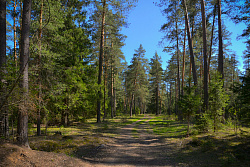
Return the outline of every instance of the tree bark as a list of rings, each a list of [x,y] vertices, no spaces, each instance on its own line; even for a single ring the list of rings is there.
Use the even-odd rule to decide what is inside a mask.
[[[1,78],[0,82],[2,82],[2,77],[4,70],[6,62],[6,0],[1,0],[0,3],[0,73],[1,71],[0,76],[0,80]]]
[[[102,74],[102,69],[104,53],[104,34],[105,20],[106,0],[104,0],[103,3],[102,21],[101,30],[100,48],[99,61],[99,69],[98,80],[98,84],[100,87],[98,92],[97,107],[97,123],[100,123],[101,121],[101,102],[102,94],[101,90]]]
[[[177,41],[176,45],[178,46],[176,46],[177,52],[176,50],[177,56],[177,90],[178,90],[176,95],[176,97],[177,95],[176,100],[178,99],[179,101],[180,97],[180,62],[179,58],[180,60],[179,55],[179,43],[178,28],[178,19],[177,16],[175,21],[176,25],[175,26],[176,30],[176,40],[177,38],[176,43]],[[178,115],[178,119],[180,120],[181,114],[179,110],[178,103],[176,103],[176,111]],[[177,2],[175,7],[176,13],[177,11]]]
[[[210,74],[210,65],[212,53],[213,40],[214,32],[215,17],[216,13],[216,5],[214,5],[213,21],[212,26],[211,39],[210,44],[211,42],[210,47],[210,51],[208,61],[208,70],[209,84],[211,79]]]
[[[113,67],[112,62],[113,64],[112,56],[111,54],[111,69],[110,74],[111,88],[110,87],[111,94],[111,98],[110,102],[111,106],[111,118],[114,118],[114,106],[113,106],[114,104],[113,99],[113,94],[114,94],[113,90],[114,92],[113,85],[114,87],[113,83],[114,85],[113,78]]]
[[[157,83],[156,92],[156,115],[159,115],[159,83]]]
[[[2,104],[4,99],[3,97],[4,97],[6,92],[5,89],[5,85],[4,78],[6,63],[6,0],[0,0],[0,102],[1,100],[0,104]],[[2,111],[0,108],[0,135],[2,135],[6,136],[7,129],[6,128],[7,124],[6,121],[6,117],[8,114],[8,112],[6,116],[7,109],[6,107],[2,107]]]
[[[132,114],[133,102],[134,95],[133,93],[131,98],[130,105],[130,117],[132,117],[133,113]]]
[[[28,101],[28,87],[29,89],[28,80],[28,71],[29,51],[29,36],[30,30],[31,12],[31,8],[32,0],[24,0],[23,3],[23,12],[22,23],[21,40],[21,44],[20,65],[20,72],[22,72],[23,76],[20,84],[22,89],[23,89],[23,101],[21,105],[19,110],[18,125],[18,135],[17,139],[19,143],[19,144],[24,146],[29,147],[28,138],[28,107],[27,109]]]
[[[113,81],[113,105],[114,117],[116,117],[116,94],[115,81],[115,74],[114,72]]]
[[[188,13],[186,4],[186,0],[183,0],[183,4],[185,11],[185,17],[187,28],[188,43],[189,43],[190,56],[192,65],[192,69],[193,75],[194,85],[197,86],[197,79],[196,68],[195,63],[193,50],[192,41],[190,29],[190,27]]]
[[[221,0],[218,0],[218,19],[219,35],[219,48],[218,63],[218,70],[221,75],[222,79],[224,79],[223,64],[223,47],[222,34],[222,30],[221,15]]]
[[[16,45],[16,37],[17,39],[16,34],[16,10],[17,4],[16,0],[14,0],[13,9],[14,7],[14,12],[13,23],[14,37],[14,55],[16,66],[16,72],[17,70],[17,60]]]
[[[202,19],[203,35],[203,50],[204,66],[204,109],[207,110],[208,108],[208,100],[209,96],[208,91],[208,73],[207,56],[207,45],[206,28],[206,21],[205,8],[205,4],[204,0],[201,0],[201,5]]]
[[[41,77],[42,77],[41,74],[41,58],[42,42],[42,26],[43,10],[43,0],[41,0],[40,18],[39,23],[39,56],[38,60],[39,70],[39,76],[38,81],[39,86],[38,99],[39,107],[38,105],[37,121],[37,136],[40,136],[41,134],[41,127],[40,129],[41,123],[41,103],[42,93],[41,86],[42,88]]]
[[[185,52],[186,46],[186,24],[185,26],[184,40],[183,51],[183,60],[182,75],[182,97],[184,94],[184,83],[185,69],[185,54],[186,50]]]

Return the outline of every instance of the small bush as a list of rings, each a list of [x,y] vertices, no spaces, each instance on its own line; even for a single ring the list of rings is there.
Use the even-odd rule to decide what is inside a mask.
[[[207,115],[203,114],[196,120],[195,127],[195,129],[197,129],[199,133],[205,133],[209,131],[211,123],[211,120]]]

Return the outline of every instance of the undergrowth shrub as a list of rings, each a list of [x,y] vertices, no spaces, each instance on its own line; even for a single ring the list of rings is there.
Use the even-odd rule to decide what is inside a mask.
[[[209,115],[203,114],[196,120],[195,125],[195,129],[198,130],[199,133],[204,133],[208,132],[211,126],[211,122],[212,120],[207,116]]]

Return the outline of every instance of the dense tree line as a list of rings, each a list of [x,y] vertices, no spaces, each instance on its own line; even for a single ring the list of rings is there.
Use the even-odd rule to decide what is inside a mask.
[[[129,10],[136,5],[136,0],[90,0],[86,1],[80,0],[69,1],[65,0],[1,0],[0,7],[0,92],[1,96],[0,111],[0,135],[9,138],[10,134],[16,136],[19,143],[28,146],[28,124],[37,124],[37,135],[41,135],[41,123],[46,127],[44,132],[46,136],[46,128],[50,125],[58,125],[69,126],[72,121],[84,121],[88,118],[96,117],[98,123],[122,114],[130,115],[147,113],[176,115],[178,119],[196,123],[197,127],[202,131],[208,130],[207,123],[212,122],[214,132],[218,129],[218,125],[228,120],[233,120],[238,123],[249,123],[249,52],[249,0],[232,2],[216,0],[185,0],[179,1],[161,0],[158,5],[167,19],[162,23],[161,30],[164,34],[164,51],[171,56],[166,69],[162,68],[163,57],[155,53],[150,60],[144,57],[147,53],[141,44],[137,50],[136,48],[131,62],[127,64],[122,49],[126,36],[120,32],[123,26],[127,26],[126,18]],[[247,24],[247,28],[241,36],[247,39],[247,47],[244,53],[245,65],[245,73],[240,73],[235,53],[227,48],[230,43],[230,36],[221,18],[222,14],[226,15],[236,22],[243,22]],[[228,10],[227,6],[232,9],[237,7],[240,11]]]

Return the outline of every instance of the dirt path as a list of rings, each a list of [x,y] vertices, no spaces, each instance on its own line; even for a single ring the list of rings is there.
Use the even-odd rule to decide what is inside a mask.
[[[101,145],[98,147],[93,149],[90,154],[86,155],[82,155],[81,158],[82,159],[98,166],[130,166],[172,166],[169,157],[171,151],[173,154],[173,145],[166,143],[164,139],[152,134],[152,130],[150,129],[150,125],[147,123],[153,118],[147,116],[139,120],[118,130],[118,135],[113,138],[113,142],[105,145]],[[78,155],[81,151],[79,149]]]

